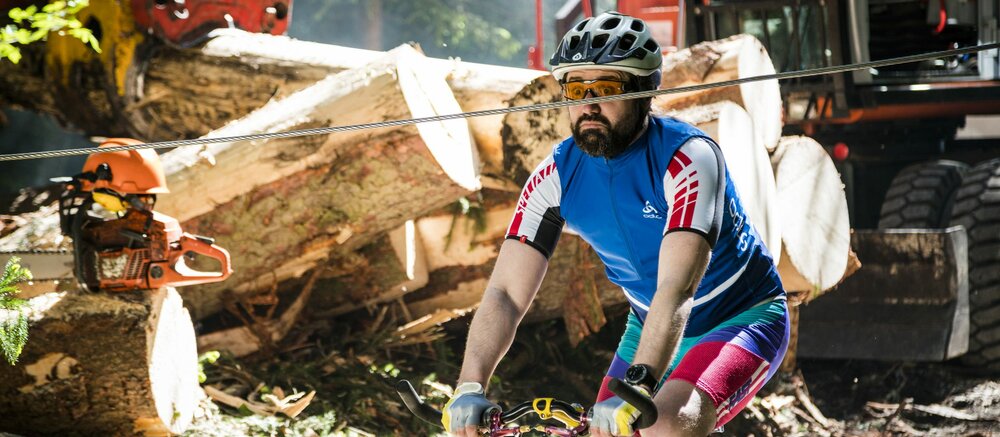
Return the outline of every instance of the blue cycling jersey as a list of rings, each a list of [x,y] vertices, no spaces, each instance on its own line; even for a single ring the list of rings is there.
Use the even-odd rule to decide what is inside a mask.
[[[718,146],[699,129],[674,119],[651,117],[647,130],[622,154],[611,159],[593,157],[578,149],[572,137],[558,144],[527,181],[506,236],[531,245],[548,257],[555,246],[564,223],[592,246],[605,264],[608,279],[622,287],[634,312],[644,321],[655,293],[660,245],[664,234],[679,230],[696,232],[705,236],[712,248],[711,260],[694,296],[694,304],[684,336],[699,335],[760,302],[784,293],[771,256],[744,210],[737,191],[730,178]]]

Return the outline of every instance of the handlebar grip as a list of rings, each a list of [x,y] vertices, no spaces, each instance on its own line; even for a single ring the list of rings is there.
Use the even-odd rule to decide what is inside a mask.
[[[653,425],[656,421],[658,417],[658,412],[656,407],[651,398],[644,395],[632,386],[617,378],[615,378],[609,381],[608,387],[613,393],[637,409],[641,413],[633,427],[637,430],[647,428]]]
[[[425,404],[408,380],[400,380],[396,385],[397,392],[402,399],[407,408],[415,415],[422,420],[426,422],[439,427],[443,427],[442,422],[442,413],[426,403]]]

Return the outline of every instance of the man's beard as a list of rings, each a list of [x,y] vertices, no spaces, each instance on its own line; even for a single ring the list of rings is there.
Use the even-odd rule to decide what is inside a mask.
[[[618,123],[612,126],[608,119],[599,113],[583,114],[572,127],[572,134],[577,147],[589,155],[595,157],[613,158],[624,152],[629,146],[636,135],[642,128],[648,113],[637,101],[631,101],[626,112]],[[599,122],[605,126],[606,131],[592,128],[581,131],[581,123],[587,121]]]

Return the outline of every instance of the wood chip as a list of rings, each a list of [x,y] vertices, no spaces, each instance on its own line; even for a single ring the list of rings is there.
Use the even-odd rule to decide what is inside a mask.
[[[946,406],[936,404],[928,405],[906,404],[903,409],[909,411],[909,410],[918,411],[923,413],[951,419],[970,421],[978,421],[982,419],[978,416],[974,415]],[[865,404],[870,408],[884,410],[898,410],[901,404],[893,404],[874,402],[869,401]]]

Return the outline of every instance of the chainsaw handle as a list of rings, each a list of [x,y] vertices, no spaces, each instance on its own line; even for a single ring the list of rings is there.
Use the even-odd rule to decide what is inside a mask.
[[[227,279],[232,273],[230,254],[224,249],[212,243],[211,239],[193,235],[185,232],[178,241],[180,250],[170,257],[169,268],[165,269],[164,282],[172,286],[181,286],[217,282]],[[206,272],[193,270],[184,264],[183,256],[188,252],[192,252],[212,258],[220,262],[221,266],[219,272]]]

